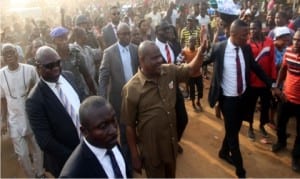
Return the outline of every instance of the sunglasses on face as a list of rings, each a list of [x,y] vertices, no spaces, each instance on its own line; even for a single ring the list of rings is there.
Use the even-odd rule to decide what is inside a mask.
[[[56,67],[60,66],[60,62],[61,62],[59,59],[58,61],[46,64],[41,65],[45,68],[50,70],[54,68],[55,67]]]

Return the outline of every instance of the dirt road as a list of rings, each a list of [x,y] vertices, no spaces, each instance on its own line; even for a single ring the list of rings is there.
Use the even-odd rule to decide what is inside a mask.
[[[183,154],[178,156],[177,165],[177,172],[176,176],[182,178],[204,178],[212,177],[217,178],[224,177],[228,178],[235,177],[234,167],[219,159],[218,157],[218,153],[224,134],[223,121],[214,117],[214,110],[208,106],[206,94],[207,94],[208,81],[205,81],[205,87],[203,103],[204,112],[198,113],[194,112],[189,101],[187,99],[186,104],[189,116],[189,122],[181,143],[184,150]],[[258,177],[263,178],[273,178],[277,177],[282,178],[299,178],[300,174],[296,173],[291,170],[291,160],[290,155],[295,136],[295,121],[293,118],[289,124],[289,132],[291,136],[288,140],[288,145],[286,150],[277,154],[271,153],[271,144],[262,144],[260,141],[262,138],[258,130],[255,131],[256,139],[254,142],[250,141],[247,137],[248,124],[244,122],[240,134],[240,142],[241,150],[244,161],[244,165],[247,172],[247,177],[254,178]],[[25,177],[17,162],[17,158],[13,151],[13,149],[9,139],[7,136],[2,136],[1,145],[1,178],[5,177],[6,178]],[[275,142],[276,136],[274,131],[267,127],[266,130],[270,133],[269,142]],[[259,121],[255,120],[253,128],[258,129]]]

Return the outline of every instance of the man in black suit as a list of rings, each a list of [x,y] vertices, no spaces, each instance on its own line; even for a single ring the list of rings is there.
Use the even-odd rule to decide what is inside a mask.
[[[103,35],[103,39],[105,44],[106,49],[107,48],[117,42],[117,28],[120,21],[120,12],[117,6],[112,6],[110,10],[111,20],[107,25],[102,28]]]
[[[81,126],[81,131],[84,136],[83,141],[79,144],[65,164],[59,177],[76,178],[128,178],[132,177],[125,162],[123,155],[118,144],[118,123],[116,118],[114,109],[112,107],[103,97],[97,96],[91,96],[82,103],[79,110]]]
[[[53,177],[58,177],[61,170],[65,162],[71,154],[80,141],[80,136],[78,111],[80,104],[80,100],[79,93],[75,85],[72,73],[63,73],[60,64],[60,57],[55,50],[47,46],[44,46],[39,48],[36,53],[37,69],[41,77],[40,81],[38,83],[32,90],[26,102],[26,112],[31,126],[37,141],[44,154],[44,168],[55,176]]]
[[[160,21],[162,22],[158,25],[157,25],[155,30],[156,32],[156,37],[157,35],[155,42],[156,45],[159,49],[162,55],[165,64],[166,63],[170,63],[177,64],[176,59],[178,55],[181,51],[177,50],[168,42],[169,38],[169,34],[172,33],[171,25],[168,22],[164,21]],[[183,96],[178,86],[175,88],[177,89],[176,98],[176,104],[175,109],[176,107],[176,112],[177,130],[178,142],[180,141],[184,131],[188,122],[188,117],[185,106]],[[183,151],[182,147],[178,144],[178,153],[182,153]]]
[[[203,66],[214,61],[214,69],[209,94],[209,103],[212,108],[218,100],[224,117],[225,131],[225,135],[221,149],[218,156],[236,167],[236,175],[241,178],[246,177],[246,172],[243,166],[242,156],[240,151],[238,134],[242,124],[242,120],[245,119],[247,104],[246,92],[249,85],[249,80],[250,70],[253,70],[266,84],[270,89],[272,82],[254,60],[250,46],[246,44],[248,33],[248,27],[246,23],[238,19],[233,22],[230,28],[230,38],[226,41],[224,41],[215,45],[212,50],[211,55],[207,61],[203,62]]]

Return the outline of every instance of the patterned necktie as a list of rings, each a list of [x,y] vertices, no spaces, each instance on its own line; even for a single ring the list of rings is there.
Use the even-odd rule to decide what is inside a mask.
[[[116,178],[123,178],[121,171],[117,162],[114,154],[112,150],[110,149],[108,149],[106,153],[109,155],[111,162],[115,177]]]
[[[171,56],[170,51],[167,44],[166,43],[165,47],[167,58],[167,63],[170,64],[171,62]]]
[[[236,52],[236,62],[237,78],[237,91],[238,95],[241,95],[243,91],[243,85],[242,74],[241,65],[238,53],[239,49],[240,48],[235,48]]]
[[[65,94],[64,94],[62,89],[61,88],[59,83],[56,83],[55,89],[56,88],[59,95],[60,100],[66,110],[70,116],[74,125],[75,125],[79,138],[81,139],[80,125],[79,118],[79,117],[76,112],[74,108],[70,102],[67,98]]]

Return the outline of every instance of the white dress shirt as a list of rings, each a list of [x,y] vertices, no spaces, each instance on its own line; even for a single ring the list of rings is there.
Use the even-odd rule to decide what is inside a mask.
[[[222,79],[221,86],[223,90],[223,95],[226,96],[240,96],[237,92],[237,77],[236,58],[236,46],[232,43],[230,39],[227,41],[227,45],[225,50],[224,59],[223,75]],[[245,71],[245,62],[242,50],[239,46],[239,53],[238,53],[240,61],[241,67],[243,85],[243,89],[243,94],[246,88]]]
[[[206,15],[203,17],[199,14],[196,18],[198,21],[200,27],[205,26],[205,27],[208,32],[208,24],[210,23],[210,19],[208,15]]]
[[[80,100],[78,95],[71,85],[70,84],[61,74],[57,82],[58,83],[60,84],[60,88],[61,88],[68,101],[69,102],[70,102],[75,111],[76,115],[79,116],[79,114]],[[61,102],[58,91],[56,87],[56,83],[46,81],[43,79],[42,79],[49,87],[54,93]],[[77,129],[78,133],[79,131],[79,136],[81,136],[78,128],[81,126],[77,126],[73,118],[72,121],[74,125]],[[79,120],[79,118],[76,119]]]
[[[119,42],[118,44],[119,50],[120,52],[122,65],[123,67],[124,75],[126,82],[130,80],[133,75],[131,61],[131,57],[129,49],[129,46],[123,47],[125,46],[122,46]]]
[[[99,148],[92,145],[84,138],[83,137],[84,142],[93,153],[96,157],[98,161],[102,166],[104,170],[108,177],[109,178],[116,178],[113,170],[110,158],[107,154],[106,156],[107,149],[105,148]],[[126,168],[124,159],[117,146],[112,147],[112,151],[115,156],[117,162],[122,174],[123,178],[127,178],[126,173]]]
[[[172,49],[168,43],[164,43],[160,41],[156,38],[156,42],[155,40],[156,45],[159,49],[162,55],[166,62],[167,60],[167,55],[165,47],[167,45],[169,49],[171,57],[171,63],[174,64],[175,62],[175,57],[174,53]]]

